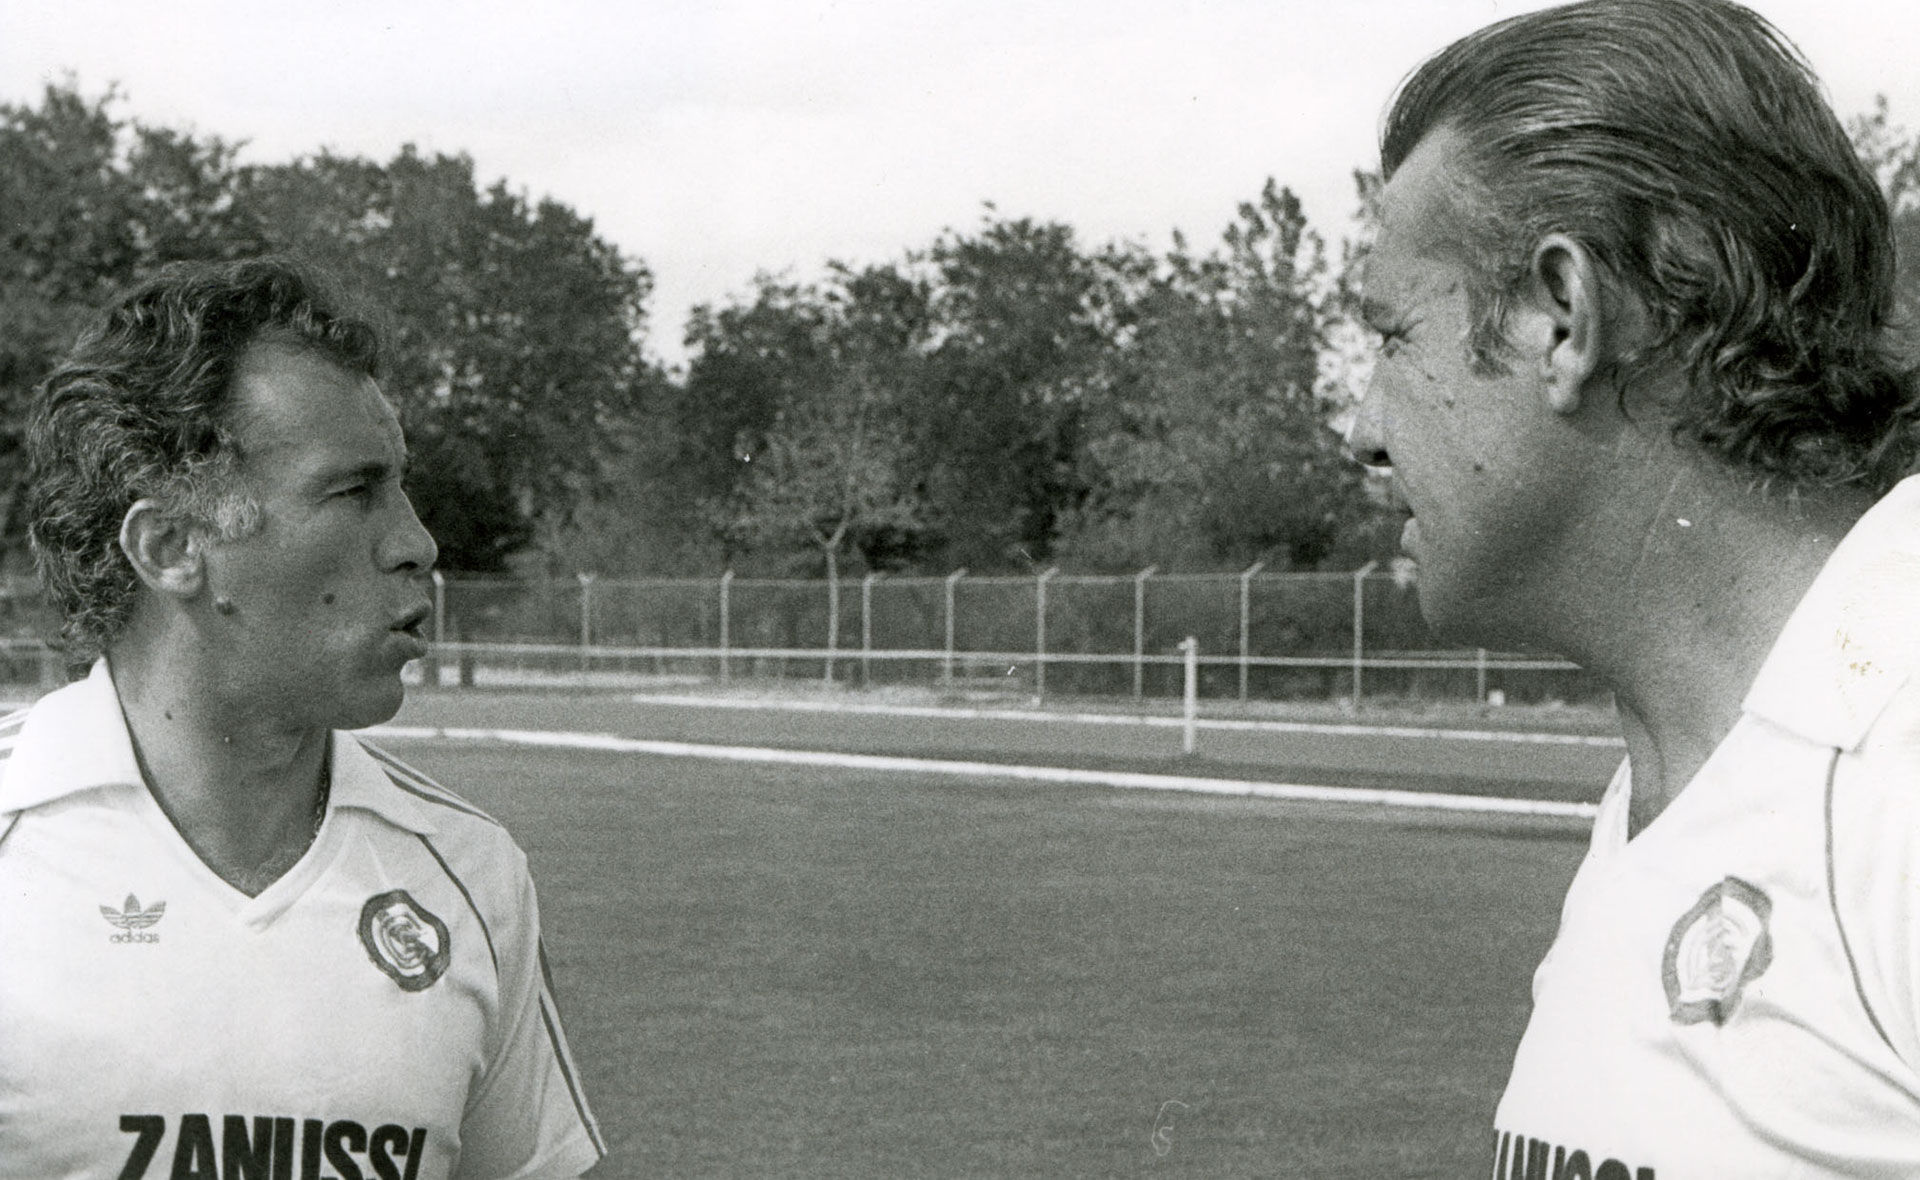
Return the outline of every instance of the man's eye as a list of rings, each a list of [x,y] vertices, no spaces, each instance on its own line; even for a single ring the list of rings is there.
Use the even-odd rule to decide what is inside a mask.
[[[1377,328],[1373,330],[1379,339],[1378,348],[1381,356],[1390,357],[1396,353],[1408,337],[1405,329],[1397,327],[1390,328]]]

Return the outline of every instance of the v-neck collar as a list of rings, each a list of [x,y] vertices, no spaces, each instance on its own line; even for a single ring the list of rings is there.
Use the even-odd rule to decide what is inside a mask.
[[[97,660],[86,678],[43,697],[30,711],[15,742],[11,758],[0,765],[0,818],[94,790],[132,792],[156,839],[187,863],[190,872],[222,898],[242,923],[265,925],[303,894],[346,849],[343,828],[348,810],[367,811],[402,829],[430,837],[437,831],[430,805],[402,788],[352,733],[331,732],[327,754],[328,801],[319,832],[298,861],[252,898],[221,876],[198,855],[162,809],[143,777],[107,659]]]

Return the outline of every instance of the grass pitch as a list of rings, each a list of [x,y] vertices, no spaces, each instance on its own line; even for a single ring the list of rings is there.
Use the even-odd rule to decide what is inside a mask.
[[[1027,1177],[1131,1176],[1373,1178],[1478,1176],[1490,1166],[1492,1110],[1526,1015],[1528,985],[1581,850],[1580,843],[1339,819],[1270,804],[549,751],[391,743],[394,750],[506,821],[531,856],[572,1043],[614,1153],[601,1177]]]

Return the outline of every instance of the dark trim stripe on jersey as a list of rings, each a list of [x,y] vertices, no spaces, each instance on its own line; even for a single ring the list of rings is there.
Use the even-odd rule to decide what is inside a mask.
[[[461,895],[476,918],[482,931],[496,976],[501,972],[494,941],[489,924],[463,881],[437,849],[428,837],[416,833],[416,836],[445,873]]]
[[[555,996],[556,1009],[558,1008],[557,991],[547,955],[544,948],[544,938],[537,940],[537,959],[542,978],[543,984],[549,995]]]
[[[1866,993],[1858,962],[1853,951],[1840,910],[1838,895],[1834,845],[1835,837],[1834,810],[1836,777],[1841,751],[1836,747],[1832,752],[1826,777],[1825,800],[1825,817],[1826,871],[1829,900],[1843,952],[1847,961],[1857,997],[1875,1031],[1898,1058],[1902,1056],[1882,1025]]]
[[[557,1018],[549,996],[543,988],[540,998],[541,1016],[558,1065],[581,1122],[597,1152],[604,1158],[609,1152],[598,1126],[586,1104],[583,1091],[564,1039],[558,1028]]]
[[[558,1027],[558,1005],[554,998],[551,972],[542,943],[535,944],[541,977],[540,1007],[542,1019],[559,1068],[578,1115],[597,1153],[604,1159],[610,1152],[586,1102],[584,1091],[563,1034]],[[476,808],[425,775],[376,747],[362,741],[361,746],[379,762],[396,788],[428,802],[438,804],[501,827],[498,820]],[[461,895],[480,924],[497,977],[500,967],[490,926],[466,885],[426,835],[415,834]]]
[[[558,1030],[565,1024],[543,938],[536,941],[537,960],[542,982],[542,1009],[552,1047],[582,1118],[603,1157],[607,1151],[598,1129],[585,1103],[584,1092],[578,1078],[578,1070],[564,1037]]]
[[[0,831],[0,849],[3,849],[7,839],[18,825],[22,817],[22,813],[15,813],[12,818],[8,823],[4,831]]]
[[[477,808],[435,781],[376,747],[363,742],[361,747],[383,766],[389,778],[397,788],[424,801],[440,805],[484,821],[497,827],[503,826],[492,816]]]

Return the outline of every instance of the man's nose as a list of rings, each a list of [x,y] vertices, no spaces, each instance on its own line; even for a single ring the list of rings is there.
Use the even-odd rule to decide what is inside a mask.
[[[402,519],[397,522],[394,532],[389,536],[387,557],[390,568],[424,574],[433,568],[438,556],[437,543],[421,521],[410,500],[402,492],[400,503]]]
[[[1391,467],[1382,417],[1375,398],[1364,395],[1354,410],[1343,434],[1343,441],[1350,457],[1360,464],[1371,467]]]

